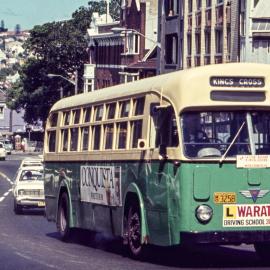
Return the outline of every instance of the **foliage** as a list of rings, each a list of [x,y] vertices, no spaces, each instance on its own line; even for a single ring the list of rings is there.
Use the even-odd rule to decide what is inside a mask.
[[[27,54],[29,56],[25,64],[20,71],[20,81],[13,85],[12,89],[8,90],[8,105],[13,109],[17,110],[24,109],[25,113],[24,118],[27,123],[34,123],[40,120],[45,121],[52,105],[60,98],[59,89],[62,88],[65,96],[74,94],[74,85],[58,77],[48,78],[47,74],[57,74],[74,81],[74,72],[78,70],[79,85],[79,89],[82,89],[83,81],[82,82],[84,64],[88,62],[87,46],[87,42],[85,38],[86,31],[91,22],[92,13],[97,12],[104,13],[106,10],[106,1],[89,1],[88,7],[81,7],[72,14],[72,19],[67,21],[51,22],[36,26],[30,31],[30,36],[24,46]],[[120,0],[111,0],[111,6],[115,16],[119,15],[116,11],[117,4],[120,8]]]

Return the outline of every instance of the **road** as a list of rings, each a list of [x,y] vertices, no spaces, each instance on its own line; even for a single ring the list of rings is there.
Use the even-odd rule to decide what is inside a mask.
[[[54,223],[49,223],[43,216],[43,211],[27,211],[22,215],[15,215],[13,211],[13,202],[10,179],[12,180],[21,160],[25,156],[21,155],[10,155],[6,161],[0,162],[0,240],[0,270],[9,270],[18,269],[22,270],[37,269],[63,269],[67,270],[88,269],[115,269],[152,270],[167,269],[196,269],[200,268],[205,269],[211,268],[212,269],[250,269],[254,268],[263,269],[267,266],[260,261],[251,245],[242,245],[237,247],[211,246],[196,247],[183,252],[175,248],[164,248],[152,247],[150,251],[149,258],[145,261],[135,261],[125,256],[122,250],[121,242],[116,239],[112,239],[100,234],[95,235],[85,232],[78,232],[78,237],[67,244],[60,240]],[[8,178],[3,177],[5,174]]]

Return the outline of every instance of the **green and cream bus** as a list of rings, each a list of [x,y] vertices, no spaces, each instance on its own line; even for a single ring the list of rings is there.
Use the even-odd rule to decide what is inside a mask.
[[[99,232],[104,232],[121,237],[133,257],[138,257],[143,254],[146,244],[168,246],[191,243],[239,244],[243,243],[254,244],[257,252],[266,258],[270,249],[270,65],[239,63],[212,65],[175,72],[62,99],[53,106],[50,112],[46,127],[44,157],[46,214],[47,220],[55,222],[63,240],[67,240],[73,228],[81,228]]]

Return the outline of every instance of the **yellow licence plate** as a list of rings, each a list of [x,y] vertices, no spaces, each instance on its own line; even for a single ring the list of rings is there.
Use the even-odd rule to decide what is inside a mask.
[[[236,203],[236,193],[232,192],[215,192],[214,195],[214,203],[219,204],[227,203],[226,204],[232,203]]]
[[[42,207],[45,206],[45,202],[38,202],[38,207]]]

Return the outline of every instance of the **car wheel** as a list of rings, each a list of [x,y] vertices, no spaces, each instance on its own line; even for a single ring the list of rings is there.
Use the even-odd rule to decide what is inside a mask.
[[[14,201],[14,210],[15,214],[19,215],[22,214],[22,206],[17,204],[15,200]]]
[[[70,239],[71,235],[71,231],[69,221],[70,217],[69,216],[70,208],[68,195],[65,191],[61,196],[59,201],[57,217],[57,227],[59,234],[60,232],[60,237],[62,241],[67,241]]]

